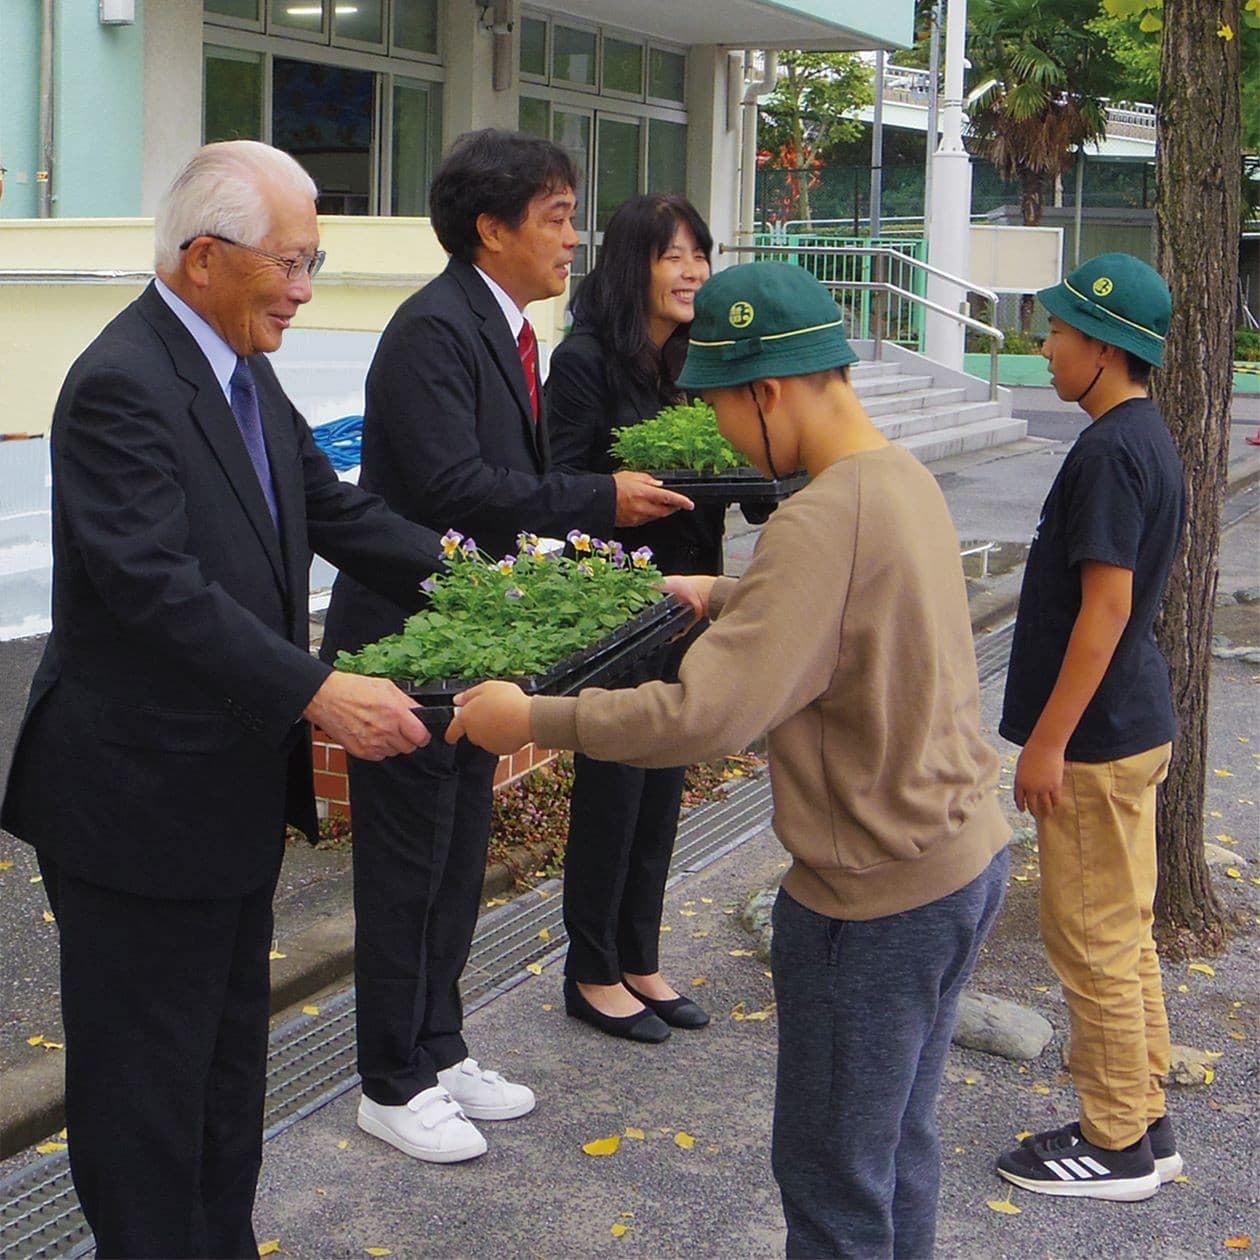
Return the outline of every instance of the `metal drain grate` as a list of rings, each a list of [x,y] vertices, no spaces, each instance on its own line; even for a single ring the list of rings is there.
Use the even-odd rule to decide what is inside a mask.
[[[981,685],[1005,673],[1008,664],[1013,637],[1014,619],[975,641],[978,677]]]
[[[318,1016],[298,1015],[273,1029],[269,1045],[264,1137],[269,1140],[357,1085],[353,987],[321,1000]],[[565,947],[560,879],[554,879],[480,916],[461,986],[467,1014],[526,979],[525,965],[554,958]],[[10,1260],[81,1257],[91,1250],[92,1238],[78,1205],[65,1152],[56,1152],[0,1181],[0,1257]],[[671,885],[738,846],[766,825],[771,810],[768,774],[755,780],[733,783],[727,799],[690,811],[680,823],[671,870]],[[548,929],[549,940],[539,938],[542,928]]]

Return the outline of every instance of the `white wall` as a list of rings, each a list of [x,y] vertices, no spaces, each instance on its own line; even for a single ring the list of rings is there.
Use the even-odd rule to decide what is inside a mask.
[[[203,81],[202,27],[203,0],[151,0],[144,6],[143,103],[144,147],[141,192],[141,215],[152,216],[163,192],[182,166],[201,144]]]

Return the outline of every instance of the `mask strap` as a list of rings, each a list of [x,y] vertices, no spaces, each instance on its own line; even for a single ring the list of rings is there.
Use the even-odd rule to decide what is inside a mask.
[[[767,427],[761,407],[750,381],[748,388],[756,409],[761,427],[767,463],[773,480],[778,480],[779,476],[775,468],[772,456]]]

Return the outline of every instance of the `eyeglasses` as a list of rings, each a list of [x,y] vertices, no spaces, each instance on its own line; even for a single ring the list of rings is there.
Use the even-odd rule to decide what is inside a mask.
[[[275,263],[284,269],[287,278],[292,280],[302,275],[306,275],[313,280],[324,264],[327,252],[321,250],[295,257],[284,257],[212,232],[203,232],[191,237],[180,245],[180,250],[186,250],[198,237],[203,236],[246,250]]]

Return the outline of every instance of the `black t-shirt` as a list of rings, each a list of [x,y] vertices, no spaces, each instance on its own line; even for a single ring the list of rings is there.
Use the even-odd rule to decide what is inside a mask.
[[[1081,603],[1080,563],[1089,559],[1133,571],[1132,612],[1106,673],[1067,745],[1066,759],[1099,763],[1132,755],[1173,739],[1175,726],[1167,666],[1155,642],[1153,624],[1181,536],[1185,511],[1184,477],[1179,454],[1156,406],[1144,397],[1119,404],[1083,431],[1069,452],[1046,499],[1027,560],[1013,640],[1000,732],[1008,741],[1025,743],[1054,688]]]

